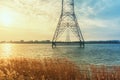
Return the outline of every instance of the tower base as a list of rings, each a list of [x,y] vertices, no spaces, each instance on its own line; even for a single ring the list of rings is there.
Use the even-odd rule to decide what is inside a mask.
[[[73,47],[78,46],[76,47],[84,48],[85,47],[85,43],[83,42],[52,42],[52,48],[54,48],[58,46],[67,47]]]

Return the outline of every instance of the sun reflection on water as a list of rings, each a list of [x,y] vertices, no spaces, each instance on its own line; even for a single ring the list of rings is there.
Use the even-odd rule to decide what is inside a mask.
[[[12,54],[12,45],[10,44],[2,44],[1,48],[2,52],[1,56],[3,57],[1,58],[10,58],[10,57]]]

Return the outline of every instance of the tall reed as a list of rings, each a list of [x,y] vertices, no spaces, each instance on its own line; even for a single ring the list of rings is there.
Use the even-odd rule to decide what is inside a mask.
[[[74,64],[66,59],[57,59],[47,58],[39,60],[32,59],[28,59],[23,58],[19,59],[6,59],[8,60],[1,59],[0,62],[0,80],[80,80],[80,75],[79,68]]]
[[[106,66],[102,65],[98,66],[94,65],[79,65],[79,67],[72,62],[66,59],[50,58],[38,59],[40,60],[36,59],[17,58],[18,59],[0,59],[0,80],[120,80],[120,66]]]

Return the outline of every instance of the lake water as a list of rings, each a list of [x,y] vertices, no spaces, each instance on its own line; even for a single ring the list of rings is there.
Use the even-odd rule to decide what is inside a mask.
[[[78,64],[95,64],[99,65],[97,64],[113,65],[120,65],[120,44],[86,44],[85,48],[73,47],[75,46],[67,47],[58,47],[53,49],[51,48],[51,44],[0,44],[0,58],[14,58],[18,57],[33,58],[39,59],[40,58],[49,57],[66,58],[67,58],[73,61]]]

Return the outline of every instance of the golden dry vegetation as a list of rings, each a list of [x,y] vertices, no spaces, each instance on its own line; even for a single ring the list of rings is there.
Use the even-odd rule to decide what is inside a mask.
[[[108,67],[104,66],[86,65],[80,65],[79,67],[77,66],[72,62],[66,59],[59,59],[47,58],[36,60],[38,59],[32,59],[21,58],[17,59],[0,59],[0,80],[120,80],[120,67],[118,66],[114,66]]]
[[[29,59],[22,58],[20,59],[6,59],[8,60],[1,59],[0,62],[0,80],[79,80],[79,74],[80,74],[79,70],[77,66],[71,62],[65,59],[54,59],[46,58],[41,60]]]

